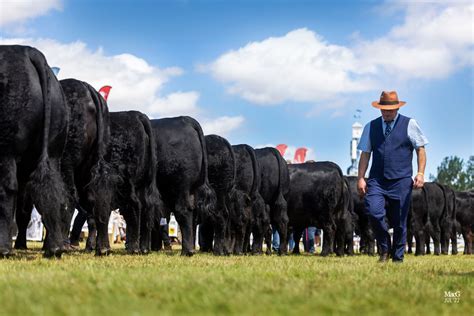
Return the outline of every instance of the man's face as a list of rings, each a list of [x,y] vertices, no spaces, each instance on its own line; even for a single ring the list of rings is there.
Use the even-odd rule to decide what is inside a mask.
[[[396,110],[381,110],[381,113],[384,121],[393,121],[397,115],[398,109],[394,109]]]

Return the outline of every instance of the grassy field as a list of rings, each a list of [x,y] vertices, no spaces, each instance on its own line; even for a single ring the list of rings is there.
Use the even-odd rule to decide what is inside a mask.
[[[358,256],[341,258],[332,257],[326,258],[306,255],[281,257],[276,256],[214,257],[210,255],[198,254],[191,258],[180,257],[177,251],[172,254],[156,253],[146,256],[128,256],[121,250],[115,250],[114,254],[104,258],[97,258],[90,254],[78,252],[64,255],[62,260],[43,259],[39,251],[40,244],[32,244],[35,249],[19,253],[13,258],[0,261],[0,315],[202,315],[206,314],[265,315],[368,314],[391,315],[474,315],[474,257],[461,255],[436,257],[432,256],[419,257],[407,256],[403,265],[378,264],[375,257]],[[445,303],[445,291],[460,292],[459,302]]]

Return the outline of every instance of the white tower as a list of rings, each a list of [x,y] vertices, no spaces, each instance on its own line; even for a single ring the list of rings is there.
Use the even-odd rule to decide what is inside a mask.
[[[350,144],[350,148],[351,166],[347,170],[347,174],[353,176],[357,176],[358,172],[358,167],[360,156],[360,152],[357,148],[361,138],[363,127],[363,125],[357,121],[352,125],[352,138]],[[356,115],[354,115],[355,120],[360,119],[361,110],[356,110]]]

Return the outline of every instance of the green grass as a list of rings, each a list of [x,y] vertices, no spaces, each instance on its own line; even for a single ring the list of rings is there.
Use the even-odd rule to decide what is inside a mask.
[[[307,255],[282,257],[274,256],[214,257],[210,255],[198,254],[191,258],[182,257],[175,251],[173,255],[157,253],[146,256],[128,256],[121,250],[115,250],[114,254],[104,258],[97,258],[90,254],[78,252],[64,255],[62,260],[43,259],[38,248],[25,252],[20,252],[13,258],[0,261],[0,315],[197,315],[210,314],[259,315],[290,315],[342,314],[361,315],[371,314],[382,315],[474,315],[474,258],[470,256],[429,256],[421,257],[407,256],[403,265],[378,264],[375,257],[360,256],[340,258],[333,257],[325,258]],[[461,291],[460,303],[444,303],[444,291]]]

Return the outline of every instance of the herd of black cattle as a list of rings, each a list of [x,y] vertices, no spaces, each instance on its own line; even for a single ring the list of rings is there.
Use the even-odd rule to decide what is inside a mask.
[[[41,52],[29,46],[0,46],[0,257],[12,254],[12,231],[16,221],[18,233],[14,248],[26,249],[26,229],[34,203],[41,215],[47,232],[44,247],[45,257],[60,256],[64,249],[74,209],[80,205],[90,215],[89,228],[97,231],[93,243],[97,255],[109,254],[108,222],[111,209],[119,208],[127,223],[126,250],[131,253],[147,253],[157,247],[154,242],[161,219],[174,213],[182,231],[182,255],[194,254],[195,226],[200,225],[200,250],[221,254],[262,253],[265,241],[270,252],[271,227],[276,227],[280,236],[280,254],[286,254],[288,232],[292,230],[296,241],[305,227],[314,226],[323,229],[324,237],[321,255],[338,254],[352,254],[354,232],[361,237],[361,253],[374,254],[375,239],[361,198],[357,194],[355,177],[345,177],[337,165],[330,162],[312,162],[288,165],[275,148],[254,149],[247,145],[231,145],[222,137],[215,135],[204,136],[199,123],[190,117],[181,117],[150,120],[145,114],[135,111],[109,113],[106,101],[87,83],[74,79],[57,80]],[[448,253],[448,244],[452,239],[452,254],[457,252],[457,233],[461,232],[465,242],[465,254],[472,254],[474,215],[474,192],[456,192],[443,185],[428,182],[423,189],[414,191],[409,221],[409,240],[417,238],[416,254],[424,254],[431,237],[434,242],[434,254]],[[293,252],[299,253],[297,242]]]

